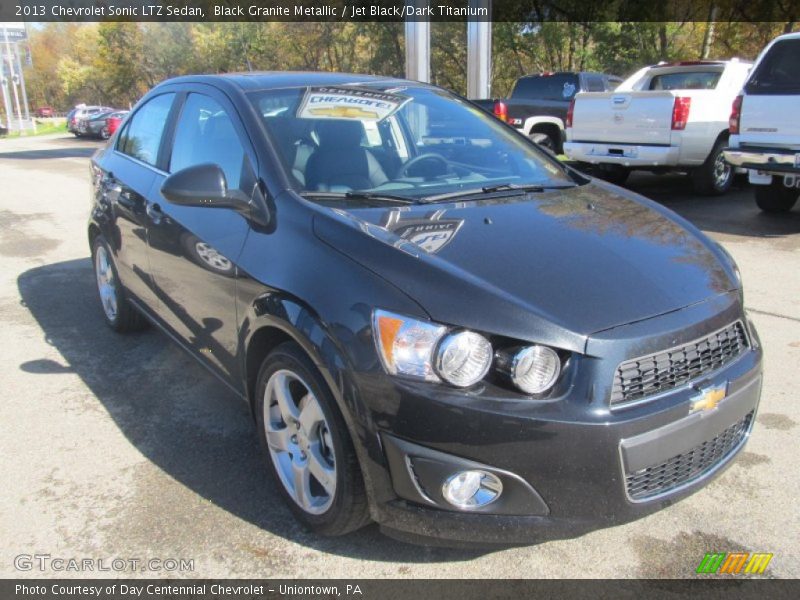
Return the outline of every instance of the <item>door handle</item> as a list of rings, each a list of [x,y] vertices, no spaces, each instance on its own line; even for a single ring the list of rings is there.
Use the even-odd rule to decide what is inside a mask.
[[[156,225],[160,223],[164,215],[159,204],[155,203],[148,203],[146,208],[146,212],[148,216],[152,221]]]

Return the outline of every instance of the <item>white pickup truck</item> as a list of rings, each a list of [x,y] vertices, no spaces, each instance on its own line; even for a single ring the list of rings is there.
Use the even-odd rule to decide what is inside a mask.
[[[723,153],[730,164],[747,168],[750,182],[755,185],[756,204],[765,212],[785,212],[791,210],[800,195],[800,32],[777,37],[762,51],[740,96],[735,99],[730,120],[730,145]]]
[[[733,178],[733,170],[723,157],[723,148],[728,145],[728,128],[731,105],[746,79],[751,63],[733,59],[726,61],[692,61],[646,67],[624,81],[614,92],[577,94],[568,116],[564,152],[570,159],[599,166],[601,176],[615,183],[623,183],[632,169],[659,171],[675,170],[691,172],[697,192],[712,195],[727,192]]]

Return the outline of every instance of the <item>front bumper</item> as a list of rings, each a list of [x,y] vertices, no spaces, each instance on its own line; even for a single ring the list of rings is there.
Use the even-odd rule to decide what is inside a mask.
[[[744,148],[727,148],[722,151],[727,162],[734,166],[776,174],[791,175],[800,175],[800,153],[794,150],[771,148],[752,147]]]
[[[728,466],[747,441],[760,397],[762,352],[755,331],[750,328],[751,347],[733,362],[714,373],[636,405],[610,409],[606,389],[595,384],[603,366],[580,364],[586,379],[575,375],[564,397],[551,402],[511,401],[492,388],[465,392],[433,385],[403,381],[393,381],[394,391],[383,394],[383,410],[375,414],[382,464],[372,463],[368,477],[373,486],[372,516],[388,534],[410,541],[446,540],[450,544],[478,542],[512,544],[575,536],[597,529],[630,521],[660,509],[700,489]],[[466,468],[481,468],[500,477],[506,497],[476,511],[461,511],[445,505],[440,489],[447,476]],[[690,411],[702,388],[725,385],[728,394],[712,411]],[[674,336],[669,327],[682,320],[674,314],[659,321],[656,344],[668,347]],[[613,345],[620,345],[622,337],[633,341],[643,327],[642,323],[621,328]],[[657,493],[642,495],[643,473],[658,485]],[[701,306],[676,312],[686,318],[703,319]],[[727,311],[703,323],[710,331],[731,315]],[[610,347],[612,334],[594,340],[593,348]],[[634,353],[649,349],[637,338]],[[702,455],[714,458],[706,464],[695,459]],[[688,461],[696,468],[681,468]],[[617,354],[610,361],[619,364]]]
[[[601,142],[564,142],[564,152],[567,157],[573,160],[595,164],[613,164],[631,167],[669,167],[678,165],[680,156],[680,148],[675,146],[663,146],[607,143]]]

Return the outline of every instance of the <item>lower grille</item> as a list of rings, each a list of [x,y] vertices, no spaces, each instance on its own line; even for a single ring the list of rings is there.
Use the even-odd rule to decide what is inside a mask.
[[[661,352],[625,361],[616,369],[610,401],[612,405],[642,399],[680,386],[732,362],[747,349],[748,343],[742,322],[738,321],[701,339]]]
[[[667,492],[693,480],[721,462],[741,443],[748,431],[753,417],[753,412],[749,412],[745,417],[716,436],[681,454],[674,456],[663,463],[647,467],[626,475],[626,484],[629,497],[634,500],[641,500]]]

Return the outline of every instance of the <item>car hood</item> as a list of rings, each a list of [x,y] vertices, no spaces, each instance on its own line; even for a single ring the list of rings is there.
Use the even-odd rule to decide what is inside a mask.
[[[512,337],[554,344],[579,352],[589,334],[674,311],[739,287],[733,264],[719,246],[674,213],[635,194],[598,181],[570,189],[467,202],[396,207],[329,209],[316,214],[313,228],[320,239],[396,285],[420,305],[436,321]]]

